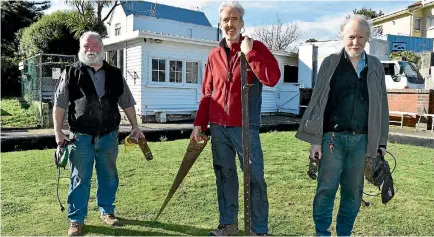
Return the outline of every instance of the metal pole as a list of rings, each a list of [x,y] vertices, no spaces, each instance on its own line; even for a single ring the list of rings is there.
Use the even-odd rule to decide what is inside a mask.
[[[244,54],[240,51],[241,75],[241,82],[242,116],[242,135],[243,167],[244,194],[244,207],[245,235],[250,237],[251,233],[251,202],[250,171],[250,151],[249,128],[249,107],[248,103],[249,89],[251,85],[248,84],[247,77],[247,62]]]

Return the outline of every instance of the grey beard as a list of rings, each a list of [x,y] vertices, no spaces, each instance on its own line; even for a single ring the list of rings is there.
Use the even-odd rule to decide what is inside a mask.
[[[96,57],[92,59],[87,57],[85,52],[84,52],[80,50],[78,54],[79,60],[81,62],[89,66],[98,65],[102,65],[103,63],[104,57],[104,53],[105,52],[101,51],[98,53],[96,53]]]

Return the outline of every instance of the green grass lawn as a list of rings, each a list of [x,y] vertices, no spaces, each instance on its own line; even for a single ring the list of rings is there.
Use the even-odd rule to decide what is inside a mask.
[[[118,161],[120,184],[116,204],[116,213],[125,225],[112,228],[104,226],[98,218],[98,209],[95,202],[95,174],[93,180],[93,184],[85,230],[86,235],[121,235],[125,236],[140,235],[205,235],[218,225],[218,214],[215,182],[210,149],[208,145],[157,222],[153,220],[164,200],[176,173],[189,140],[150,143],[154,156],[154,161],[146,162],[138,148],[126,153],[121,145]],[[52,162],[53,150],[2,153],[1,166],[1,209],[2,213],[1,228],[1,235],[65,235],[69,224],[65,213],[60,212],[56,197],[56,179],[57,171]],[[389,144],[389,150],[394,153],[398,161],[398,165],[394,174],[396,196],[388,205],[382,205],[380,197],[364,197],[372,204],[368,207],[362,207],[355,224],[354,235],[395,235],[432,235],[434,231],[434,149],[404,145]],[[270,211],[269,225],[271,235],[314,235],[314,228],[312,218],[312,204],[316,182],[309,179],[306,173],[307,169],[308,145],[294,138],[294,132],[272,132],[261,135],[265,160],[265,171],[268,188]],[[61,198],[65,204],[70,173],[65,169],[61,174]],[[240,208],[239,217],[240,229],[243,229],[242,186],[240,186]],[[334,222],[331,228],[335,235]],[[242,176],[239,172],[240,185]],[[334,220],[337,209],[335,205]]]
[[[26,109],[21,108],[20,103],[18,99],[2,99],[1,102],[1,122],[0,120],[1,127],[6,128],[34,127],[40,125],[40,119],[39,110],[34,105],[30,105],[30,107]]]

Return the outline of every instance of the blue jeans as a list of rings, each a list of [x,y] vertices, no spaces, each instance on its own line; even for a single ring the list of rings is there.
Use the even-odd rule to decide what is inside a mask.
[[[92,136],[79,133],[71,133],[70,137],[76,139],[75,143],[71,145],[70,158],[70,186],[67,200],[68,212],[68,217],[71,222],[83,223],[88,211],[88,202],[90,191],[92,174],[95,160],[95,166],[97,177],[97,189],[96,198],[99,209],[102,214],[114,214],[114,205],[115,197],[119,182],[116,165],[116,161],[118,153],[118,131],[114,131],[106,135],[99,137],[95,137],[94,144],[92,144]]]
[[[242,138],[241,127],[223,127],[215,124],[211,124],[212,148],[214,171],[215,171],[218,200],[220,216],[219,220],[220,224],[233,224],[238,222],[238,214],[239,206],[238,202],[239,188],[235,157],[237,152],[238,154],[242,170]],[[268,219],[269,205],[267,197],[267,187],[264,176],[264,166],[263,155],[259,135],[259,127],[255,126],[250,126],[250,136],[251,184],[251,195],[252,229],[255,233],[268,233]]]
[[[322,142],[322,160],[321,158],[318,174],[318,184],[313,204],[313,217],[315,225],[316,234],[319,236],[330,236],[331,234],[328,229],[332,222],[332,216],[334,201],[338,187],[340,186],[340,192],[341,198],[336,223],[337,236],[347,236],[351,235],[354,223],[360,207],[363,193],[365,157],[367,146],[367,136],[363,134],[333,133],[330,132],[323,135]],[[330,143],[333,143],[333,149],[330,149]]]

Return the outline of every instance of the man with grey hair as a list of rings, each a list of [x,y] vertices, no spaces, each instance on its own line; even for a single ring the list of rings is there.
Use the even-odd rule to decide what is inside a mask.
[[[219,8],[220,26],[224,37],[217,48],[209,54],[202,86],[202,95],[194,124],[194,128],[190,138],[196,141],[201,141],[201,131],[206,130],[209,122],[212,142],[213,163],[216,181],[220,218],[218,228],[209,235],[220,236],[234,235],[238,234],[238,192],[239,188],[235,158],[237,152],[242,165],[242,142],[241,79],[240,52],[244,53],[250,68],[247,72],[247,77],[249,84],[253,84],[249,92],[249,114],[250,124],[249,131],[251,154],[251,184],[252,233],[244,233],[248,235],[264,235],[268,233],[268,216],[269,206],[267,196],[267,187],[264,176],[264,162],[259,135],[261,105],[262,99],[262,90],[263,84],[272,87],[276,85],[281,75],[277,61],[267,47],[260,42],[241,35],[241,30],[244,26],[244,9],[238,2],[223,2]]]
[[[121,118],[118,105],[123,109],[132,127],[133,136],[145,137],[138,126],[134,107],[135,102],[128,86],[123,78],[121,70],[108,64],[104,59],[103,43],[100,35],[95,32],[85,32],[80,39],[80,49],[78,55],[79,61],[68,67],[62,73],[61,80],[56,92],[53,113],[54,128],[56,143],[61,146],[68,140],[72,140],[69,157],[70,167],[70,186],[67,200],[68,208],[68,217],[71,222],[68,232],[69,236],[82,235],[84,220],[87,214],[93,167],[95,162],[97,178],[97,186],[96,199],[100,212],[100,217],[106,224],[113,226],[120,223],[114,214],[114,203],[119,181],[117,172],[116,163],[118,152],[118,130]],[[68,122],[70,130],[69,139],[62,131],[64,115],[68,107]]]
[[[296,137],[311,144],[310,157],[314,159],[320,159],[316,194],[313,203],[313,213],[316,235],[323,236],[331,236],[329,229],[331,224],[334,201],[339,185],[341,198],[336,223],[337,236],[347,236],[351,234],[356,217],[360,208],[364,184],[365,157],[375,157],[378,153],[385,154],[389,129],[389,112],[384,70],[382,64],[376,57],[366,54],[364,47],[370,36],[369,23],[362,17],[356,16],[347,20],[343,28],[343,37],[344,49],[339,53],[328,56],[322,63],[310,103],[303,116]]]

